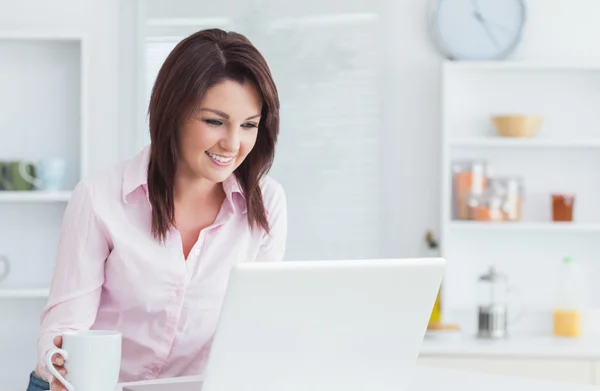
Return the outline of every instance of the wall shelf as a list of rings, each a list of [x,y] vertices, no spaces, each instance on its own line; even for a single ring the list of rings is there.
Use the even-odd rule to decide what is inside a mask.
[[[560,62],[524,61],[515,60],[511,61],[446,61],[443,66],[447,69],[475,71],[553,71],[600,71],[600,62]]]
[[[13,31],[0,31],[0,40],[40,41],[80,41],[83,39],[83,35],[78,33],[50,32],[44,32],[24,30],[15,30]]]
[[[512,138],[490,137],[476,137],[472,138],[461,138],[450,140],[449,145],[455,148],[513,148],[536,149],[569,149],[600,148],[600,139],[577,139],[573,140],[567,139],[539,139],[535,138],[525,139]]]
[[[0,299],[16,299],[39,298],[47,298],[49,294],[49,289],[0,289]]]
[[[41,202],[68,202],[71,196],[71,192],[69,191],[50,192],[38,191],[0,191],[0,203],[18,203]]]
[[[542,222],[488,222],[466,221],[452,221],[449,225],[449,229],[456,230],[491,231],[504,231],[508,232],[513,231],[517,231],[525,233],[529,232],[533,233],[538,232],[555,232],[559,233],[578,232],[593,232],[600,233],[600,223],[582,223]]]

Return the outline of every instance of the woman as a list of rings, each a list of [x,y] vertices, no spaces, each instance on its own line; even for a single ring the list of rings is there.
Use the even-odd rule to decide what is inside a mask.
[[[31,374],[29,390],[49,389],[62,390],[63,386],[51,376],[44,364],[45,353],[54,345],[60,346],[63,331],[78,329],[110,329],[122,332],[121,382],[202,374],[210,348],[230,270],[235,263],[247,261],[281,261],[284,255],[287,229],[286,199],[281,186],[266,175],[272,163],[279,126],[279,104],[277,91],[265,60],[244,36],[211,28],[197,33],[180,42],[165,61],[157,77],[149,105],[151,144],[131,160],[123,162],[79,183],[65,212],[49,300],[42,316],[42,329],[38,344],[39,362],[35,372]],[[62,374],[66,373],[62,358],[55,356],[52,362]]]

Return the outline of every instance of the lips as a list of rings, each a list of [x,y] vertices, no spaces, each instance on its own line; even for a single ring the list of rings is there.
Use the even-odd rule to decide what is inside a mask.
[[[228,165],[232,163],[235,157],[236,156],[227,156],[219,155],[206,151],[207,156],[209,156],[213,162],[219,165]]]

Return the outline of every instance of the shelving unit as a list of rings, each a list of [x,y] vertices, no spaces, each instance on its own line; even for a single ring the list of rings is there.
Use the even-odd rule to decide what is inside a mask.
[[[600,110],[600,63],[551,63],[524,61],[460,62],[447,61],[442,66],[441,174],[442,178],[441,207],[441,252],[450,261],[444,284],[444,309],[447,313],[475,310],[479,298],[476,288],[477,278],[493,265],[508,274],[511,284],[524,291],[524,300],[532,310],[546,310],[552,306],[559,263],[564,256],[571,256],[578,260],[589,276],[600,277]],[[462,160],[485,160],[491,168],[492,176],[519,176],[524,182],[523,217],[520,222],[499,222],[457,221],[452,219],[452,162]],[[504,138],[497,135],[490,116],[503,114],[540,114],[544,118],[539,134],[532,138]],[[571,192],[576,194],[574,221],[569,223],[552,223],[550,196],[554,192]],[[600,288],[592,288],[589,297],[600,297]],[[600,304],[600,300],[592,299],[592,303]]]
[[[57,192],[37,191],[0,191],[0,254],[10,261],[10,273],[0,280],[0,306],[2,333],[0,344],[7,348],[13,347],[21,352],[17,358],[7,358],[0,363],[3,369],[2,383],[10,389],[18,389],[35,365],[37,340],[40,324],[40,316],[47,300],[65,207],[75,186],[88,173],[88,72],[89,62],[88,41],[85,35],[68,32],[22,30],[18,31],[4,31],[0,29],[0,125],[0,162],[28,161],[34,163],[47,158],[64,158],[66,167],[63,189]]]
[[[87,172],[88,151],[87,112],[87,91],[88,47],[85,35],[69,33],[24,30],[20,31],[0,31],[0,106],[0,135],[3,141],[0,145],[0,161],[28,161],[34,163],[45,158],[61,158],[65,160],[66,166],[63,191],[0,191],[0,254],[8,258],[11,266],[9,275],[0,281],[0,298],[5,300],[25,298],[40,299],[47,297],[47,289],[32,289],[28,287],[48,287],[50,281],[64,209],[71,196],[72,189]]]

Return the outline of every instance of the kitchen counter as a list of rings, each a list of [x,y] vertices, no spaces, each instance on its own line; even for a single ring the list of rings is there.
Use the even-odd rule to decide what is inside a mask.
[[[471,391],[484,389],[488,391],[530,391],[534,390],[557,391],[592,391],[598,389],[594,387],[561,382],[554,382],[516,377],[486,374],[439,368],[435,369],[417,366],[407,391],[434,391],[444,389]],[[195,389],[201,390],[201,379],[194,377],[156,380],[152,381],[119,384],[115,387],[115,391],[122,391],[125,387],[139,385],[163,385],[152,390],[164,391],[178,389],[177,383],[191,385]],[[289,389],[299,389],[297,380]]]
[[[545,358],[568,359],[600,359],[600,335],[585,336],[575,339],[559,338],[549,335],[519,334],[500,340],[489,340],[477,339],[473,334],[459,334],[452,336],[426,336],[420,352],[420,357],[462,357],[501,358]]]

